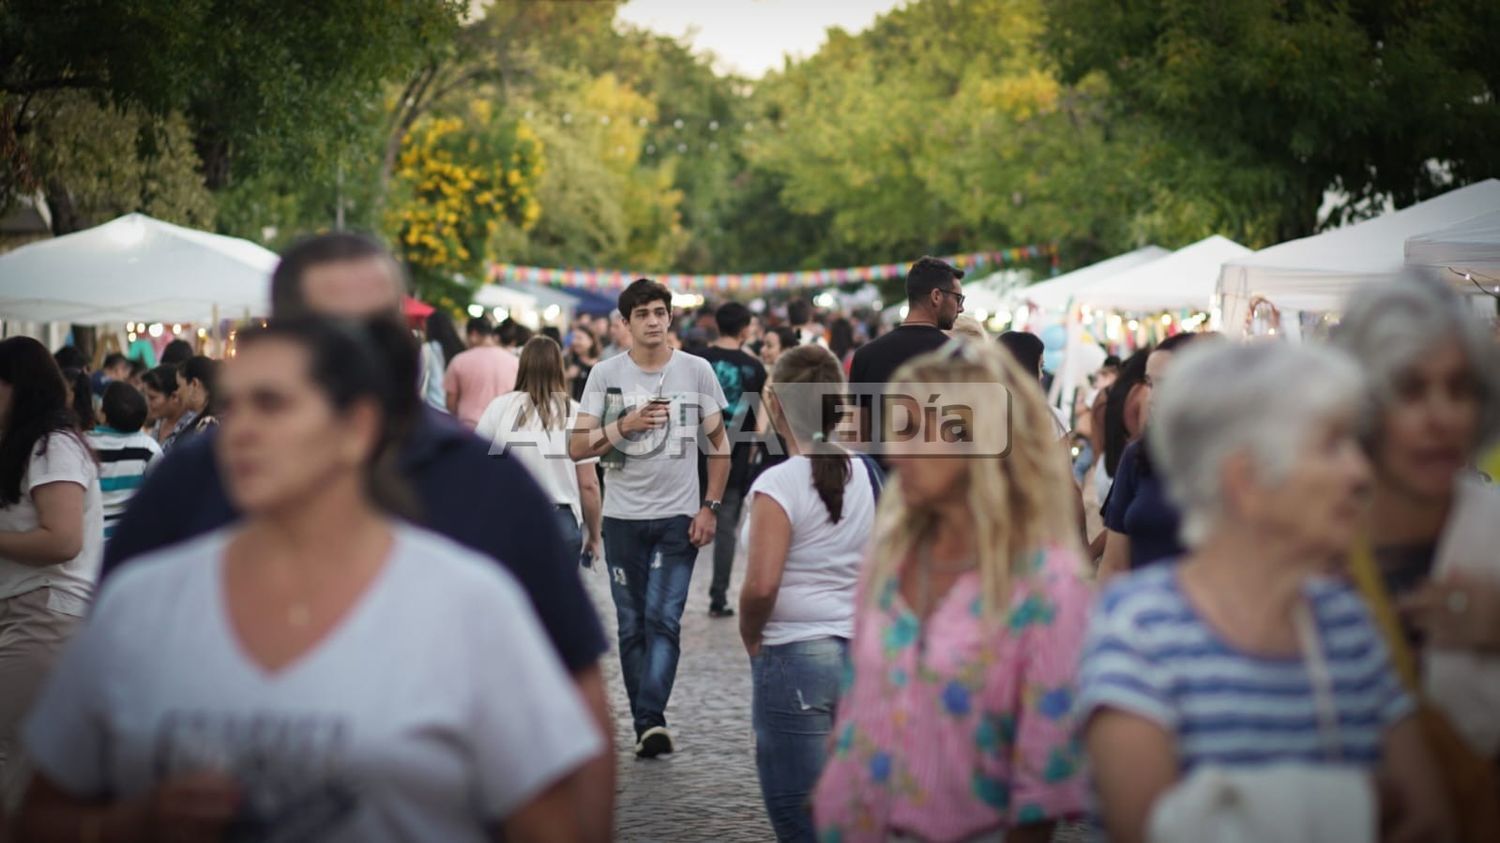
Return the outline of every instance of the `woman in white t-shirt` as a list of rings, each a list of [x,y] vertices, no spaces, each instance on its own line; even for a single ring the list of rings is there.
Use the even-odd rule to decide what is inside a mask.
[[[752,712],[760,787],[774,829],[780,841],[815,840],[808,799],[822,769],[853,622],[856,584],[874,520],[878,474],[873,462],[825,441],[837,417],[824,412],[823,395],[844,391],[841,363],[823,346],[805,344],[782,353],[773,371],[767,402],[771,421],[785,441],[789,459],[762,472],[748,492],[751,505],[742,542],[749,550],[740,599],[741,635],[751,659],[753,688]]]
[[[88,608],[99,566],[103,531],[103,516],[98,470],[93,455],[77,430],[62,373],[45,347],[30,337],[15,337],[0,341],[0,495],[0,814],[18,798],[27,778],[19,744],[19,726],[59,652]]]
[[[574,462],[568,454],[568,431],[573,428],[578,406],[569,393],[561,347],[549,337],[539,335],[530,339],[522,349],[515,390],[493,400],[483,413],[475,429],[477,435],[492,442],[491,454],[510,454],[518,457],[556,505],[558,523],[568,547],[576,558],[585,547],[597,559],[601,544],[601,499],[595,458]]]
[[[226,490],[244,517],[241,523],[147,556],[117,575],[53,672],[24,729],[25,746],[37,770],[17,823],[23,839],[50,841],[106,840],[469,841],[573,841],[580,838],[570,778],[603,747],[595,724],[545,639],[524,592],[504,569],[443,538],[395,519],[405,499],[392,468],[394,385],[362,330],[324,320],[284,322],[243,333],[221,380],[221,428],[215,442]]]

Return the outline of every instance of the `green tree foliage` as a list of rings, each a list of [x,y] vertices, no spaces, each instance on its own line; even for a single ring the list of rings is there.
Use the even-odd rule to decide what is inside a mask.
[[[215,204],[198,170],[189,127],[179,114],[155,119],[140,108],[102,105],[80,92],[54,92],[31,132],[24,138],[23,151],[30,164],[46,176],[41,188],[50,206],[54,228],[62,232],[77,230],[137,210],[168,221],[199,228],[214,226]]]
[[[1170,143],[1172,157],[1196,165],[1186,196],[1218,197],[1218,206],[1252,210],[1246,226],[1263,226],[1252,239],[1261,243],[1313,233],[1326,190],[1343,196],[1330,221],[1361,215],[1389,200],[1403,206],[1460,184],[1500,173],[1500,107],[1500,56],[1493,47],[1500,30],[1500,5],[1488,0],[1298,2],[1251,0],[1222,3],[1169,0],[1121,3],[1110,0],[1048,0],[1049,40],[1067,81],[1102,72],[1113,85],[1112,109],[1131,120],[1150,120]]]
[[[1150,190],[1138,173],[1142,160],[1154,153],[1149,136],[1127,125],[1112,125],[1101,105],[1109,89],[1097,76],[1066,86],[1058,80],[1041,48],[1041,6],[1039,0],[928,0],[893,11],[857,37],[834,31],[820,53],[765,81],[756,100],[776,129],[750,141],[750,161],[782,179],[782,198],[797,214],[829,216],[834,250],[864,260],[889,260],[894,255],[979,249],[1025,242],[1062,240],[1065,254],[1101,254],[1122,248],[1142,237],[1183,240],[1179,219],[1154,219],[1140,214]]]
[[[47,117],[46,109],[60,100],[43,95],[59,91],[87,91],[103,103],[138,109],[160,120],[179,113],[186,122],[207,188],[218,192],[241,180],[265,179],[267,172],[290,174],[303,183],[335,181],[344,138],[355,132],[367,115],[361,104],[378,97],[382,83],[425,56],[431,45],[448,41],[466,5],[458,0],[329,0],[317,3],[280,0],[9,0],[0,6],[0,134],[0,147],[14,144]],[[10,171],[0,184],[12,191],[30,189],[56,175],[36,169],[16,173],[17,161],[7,160]],[[0,206],[14,197],[0,195]]]

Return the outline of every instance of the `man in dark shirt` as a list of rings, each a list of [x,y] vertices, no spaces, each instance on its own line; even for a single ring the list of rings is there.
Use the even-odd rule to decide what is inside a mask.
[[[427,527],[504,565],[525,589],[554,648],[597,717],[607,742],[613,734],[600,665],[607,646],[601,625],[579,577],[577,562],[565,552],[551,503],[517,459],[489,454],[489,445],[435,411],[425,410],[404,434],[398,462]],[[401,269],[378,242],[357,234],[337,233],[303,240],[286,251],[272,278],[272,313],[280,317],[312,314],[400,323],[399,309],[405,285]],[[105,546],[104,576],[131,559],[228,525],[239,518],[224,490],[213,450],[213,431],[185,443],[155,466]],[[584,770],[572,795],[579,815],[588,818],[590,840],[608,840],[612,819],[614,757],[608,751]],[[391,346],[392,377],[400,378],[416,403],[417,349]],[[404,328],[383,335],[405,336]]]
[[[958,315],[963,313],[964,296],[960,284],[965,272],[937,258],[924,255],[910,267],[906,280],[908,314],[899,326],[856,350],[851,363],[849,381],[851,385],[889,383],[897,370],[911,359],[941,347],[951,338],[945,332],[951,329]],[[860,401],[862,439],[870,443],[871,402],[866,397]]]
[[[728,404],[723,413],[732,444],[730,471],[717,522],[713,552],[714,562],[710,593],[710,615],[721,618],[732,617],[735,613],[726,600],[736,545],[736,536],[744,493],[748,490],[751,456],[756,445],[752,440],[756,428],[754,412],[766,382],[766,371],[761,363],[742,349],[751,331],[752,314],[746,306],[736,302],[730,302],[718,307],[715,316],[719,336],[710,346],[692,351],[710,362]],[[706,459],[700,455],[700,486],[706,475]]]

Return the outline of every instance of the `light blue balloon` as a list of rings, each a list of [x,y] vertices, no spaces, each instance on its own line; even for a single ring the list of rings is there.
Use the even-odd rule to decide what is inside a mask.
[[[1060,324],[1054,324],[1042,328],[1038,335],[1047,351],[1062,350],[1066,346],[1067,336],[1065,327]]]
[[[1044,351],[1042,362],[1044,371],[1055,374],[1063,362],[1064,356],[1064,349],[1057,349]]]

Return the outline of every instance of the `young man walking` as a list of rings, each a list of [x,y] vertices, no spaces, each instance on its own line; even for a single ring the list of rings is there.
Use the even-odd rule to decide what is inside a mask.
[[[713,540],[729,467],[722,412],[726,400],[712,369],[704,360],[668,347],[672,316],[670,291],[654,281],[639,279],[619,296],[619,309],[631,338],[630,351],[597,363],[586,382],[576,425],[569,444],[573,460],[600,457],[607,468],[603,512],[604,545],[617,617],[621,665],[637,736],[636,755],[645,759],[674,751],[664,714],[674,681],[680,650],[680,625],[698,549]],[[709,448],[706,488],[700,493],[697,472],[697,453],[704,438]]]
[[[760,362],[742,349],[751,332],[753,315],[746,306],[737,302],[729,302],[720,306],[714,314],[719,337],[711,344],[695,353],[710,363],[726,400],[722,414],[731,433],[756,430],[751,416],[752,404],[764,390],[767,370]],[[736,549],[736,534],[742,507],[743,494],[749,486],[750,460],[755,444],[742,436],[742,441],[732,441],[730,468],[721,510],[718,516],[713,551],[713,575],[710,587],[710,615],[717,618],[731,617],[735,614],[728,601],[727,593]]]

